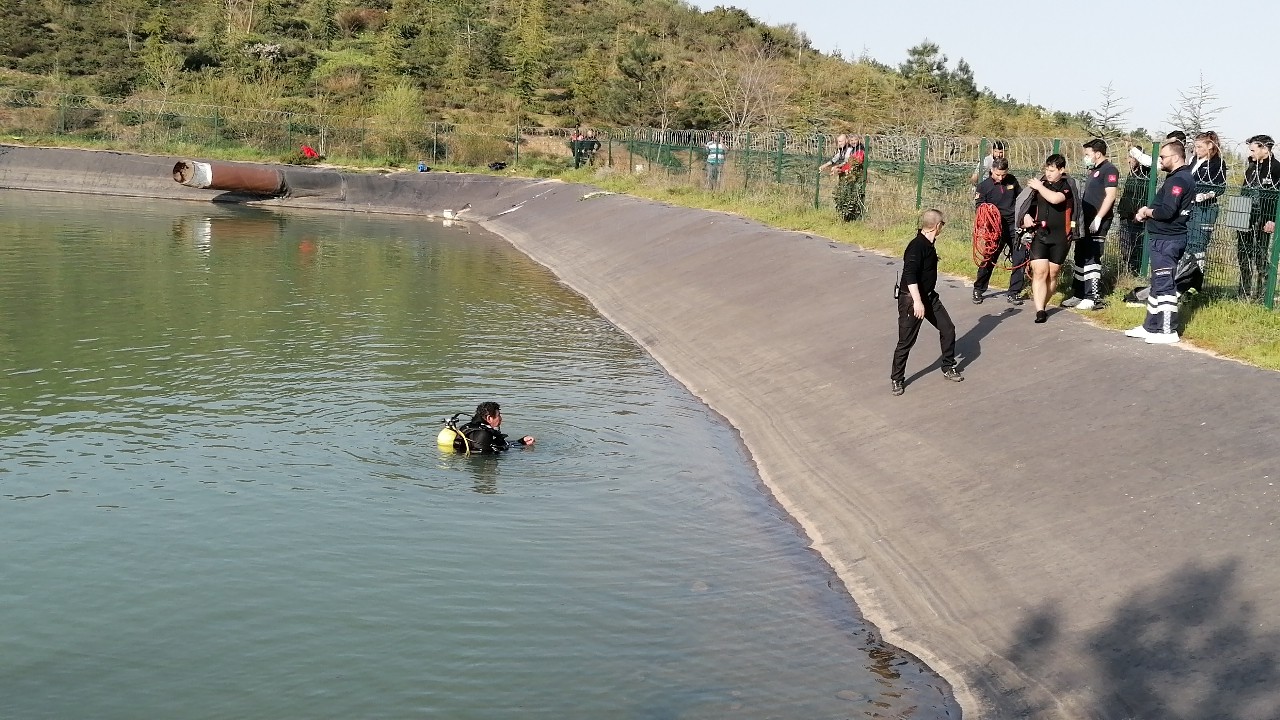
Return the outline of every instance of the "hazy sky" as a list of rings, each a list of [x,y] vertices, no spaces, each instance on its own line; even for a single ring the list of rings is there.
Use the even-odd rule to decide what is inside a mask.
[[[906,59],[906,50],[926,38],[940,45],[952,68],[962,56],[972,66],[978,87],[988,86],[999,96],[1009,95],[1053,110],[1076,111],[1097,108],[1103,86],[1110,82],[1129,109],[1126,125],[1164,134],[1179,91],[1197,85],[1201,72],[1219,98],[1218,133],[1235,144],[1262,132],[1280,140],[1280,95],[1275,90],[1280,74],[1280,37],[1274,30],[1280,5],[1262,0],[1217,0],[1211,3],[1182,0],[1130,0],[1110,1],[975,3],[983,12],[968,12],[970,4],[948,0],[901,0],[875,3],[826,0],[691,0],[704,11],[719,5],[736,6],[771,25],[793,23],[809,36],[815,48],[828,52],[839,48],[847,59],[863,54],[894,67]],[[1090,18],[1101,18],[1104,27],[1090,29]],[[1156,18],[1170,18],[1163,26]]]

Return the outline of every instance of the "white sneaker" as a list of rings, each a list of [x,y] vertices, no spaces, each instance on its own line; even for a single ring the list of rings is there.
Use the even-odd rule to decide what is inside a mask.
[[[1081,310],[1093,310],[1095,306],[1094,300],[1088,298],[1077,300],[1074,308]]]
[[[1176,333],[1150,333],[1144,341],[1148,344],[1174,344],[1180,342],[1180,334]]]
[[[1068,308],[1073,308],[1078,306],[1082,301],[1080,298],[1070,297],[1063,300],[1060,304],[1061,307]]]
[[[1144,326],[1140,325],[1124,332],[1125,336],[1133,338],[1140,338],[1144,339],[1152,336],[1153,334],[1146,330]]]

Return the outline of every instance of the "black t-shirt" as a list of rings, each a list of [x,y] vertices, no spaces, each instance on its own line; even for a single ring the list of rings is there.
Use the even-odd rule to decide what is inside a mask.
[[[1066,242],[1069,238],[1071,233],[1072,211],[1074,204],[1071,187],[1064,176],[1054,183],[1044,182],[1045,187],[1050,191],[1063,193],[1065,197],[1061,203],[1050,203],[1037,191],[1036,196],[1036,206],[1035,219],[1044,232],[1042,240],[1046,242]]]
[[[977,198],[977,204],[988,203],[995,205],[1004,219],[1011,219],[1015,211],[1016,200],[1021,191],[1018,179],[1011,175],[1006,175],[1003,181],[997,184],[993,178],[988,177],[980,182],[976,188]]]
[[[916,284],[922,299],[930,296],[935,291],[937,278],[938,258],[936,247],[921,232],[909,242],[904,252],[903,260],[904,262],[900,287],[903,295],[909,295],[908,285]]]
[[[1119,171],[1109,160],[1105,160],[1089,173],[1087,182],[1082,199],[1086,215],[1094,216],[1104,201],[1106,188],[1117,188],[1119,180]]]

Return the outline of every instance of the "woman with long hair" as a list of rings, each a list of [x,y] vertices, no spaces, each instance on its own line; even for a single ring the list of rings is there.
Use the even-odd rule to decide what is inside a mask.
[[[1207,131],[1196,134],[1194,142],[1194,158],[1190,160],[1197,191],[1188,224],[1188,240],[1186,253],[1205,253],[1211,240],[1219,213],[1218,197],[1225,192],[1227,169],[1221,154],[1221,142],[1217,132]]]

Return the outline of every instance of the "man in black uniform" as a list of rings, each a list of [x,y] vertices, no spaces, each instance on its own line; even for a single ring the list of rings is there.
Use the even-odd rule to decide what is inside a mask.
[[[508,436],[500,432],[502,418],[499,404],[495,402],[482,402],[477,406],[475,414],[471,420],[459,429],[460,434],[465,435],[465,441],[460,438],[454,442],[456,449],[485,454],[501,452],[515,446],[526,446],[534,444],[535,440],[532,436],[526,436],[514,441],[508,441]]]
[[[1185,146],[1179,141],[1169,141],[1161,147],[1159,156],[1160,168],[1169,174],[1156,196],[1153,207],[1142,206],[1136,214],[1135,220],[1146,222],[1150,240],[1150,253],[1151,282],[1147,304],[1147,314],[1144,324],[1126,331],[1125,336],[1144,339],[1149,344],[1169,344],[1179,342],[1178,325],[1178,296],[1174,274],[1188,241],[1187,226],[1196,190],[1196,183],[1185,160]]]
[[[973,289],[973,302],[978,305],[982,302],[998,257],[1006,246],[1010,248],[1010,257],[1013,268],[1011,274],[1007,299],[1010,304],[1022,305],[1021,294],[1025,281],[1025,267],[1027,260],[1027,251],[1023,244],[1015,239],[1015,205],[1021,190],[1018,180],[1008,172],[1008,160],[1001,157],[993,160],[988,177],[981,181],[976,188],[976,206],[986,203],[992,204],[998,209],[1001,219],[1001,241],[979,266]]]
[[[1102,266],[1101,262],[1104,252],[1104,242],[1113,222],[1113,209],[1117,198],[1119,174],[1118,169],[1108,160],[1106,143],[1100,139],[1094,139],[1084,144],[1085,166],[1091,168],[1083,195],[1083,204],[1085,231],[1075,245],[1073,295],[1062,302],[1063,307],[1092,310],[1104,308],[1101,292]]]
[[[945,223],[940,210],[930,209],[922,214],[917,236],[909,242],[904,252],[902,277],[898,289],[899,340],[894,352],[891,370],[891,391],[894,396],[903,394],[905,387],[905,370],[909,353],[917,338],[922,322],[927,320],[938,329],[940,336],[942,373],[948,379],[960,383],[964,378],[956,367],[955,350],[955,328],[936,291],[938,256],[934,244]]]
[[[1023,228],[1035,228],[1036,232],[1030,250],[1033,298],[1036,311],[1035,323],[1044,323],[1047,319],[1047,305],[1056,287],[1061,267],[1066,259],[1072,233],[1074,200],[1071,185],[1065,177],[1066,160],[1062,155],[1054,153],[1046,159],[1043,179],[1033,179],[1027,185],[1037,193],[1034,211],[1023,216],[1022,223]]]

